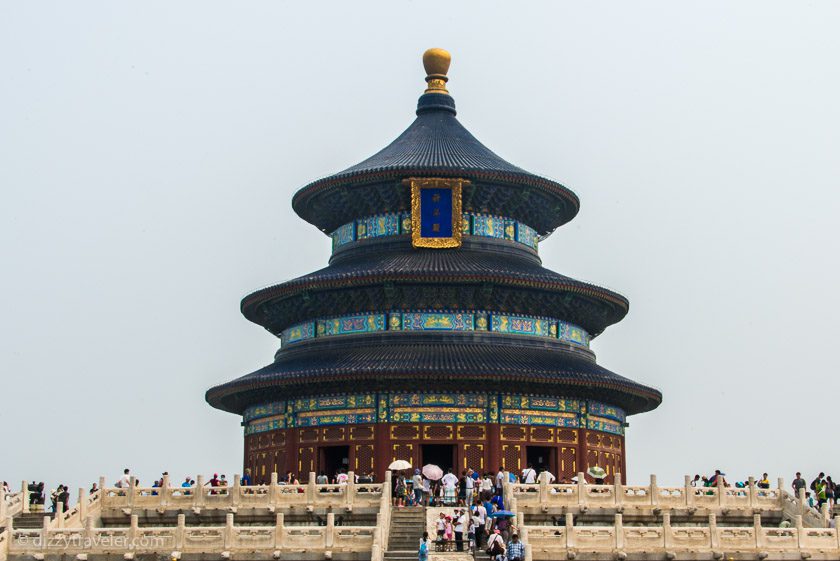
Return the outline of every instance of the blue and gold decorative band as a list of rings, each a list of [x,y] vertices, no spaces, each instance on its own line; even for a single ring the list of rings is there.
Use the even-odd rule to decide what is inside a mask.
[[[331,235],[334,250],[344,245],[355,241],[374,238],[403,235],[410,235],[412,230],[412,218],[410,213],[390,213],[363,218],[345,224],[334,231]],[[472,213],[462,213],[462,234],[476,236],[510,240],[519,243],[536,250],[539,240],[536,230],[522,223],[512,219],[498,216]]]
[[[582,428],[615,434],[624,434],[625,412],[618,407],[595,401],[551,396],[487,393],[384,392],[379,394],[347,394],[306,398],[262,404],[246,409],[243,416],[246,435],[287,428],[353,424],[392,423],[485,423],[572,428]]]
[[[286,345],[315,338],[352,334],[386,331],[486,331],[497,333],[558,339],[564,342],[581,347],[589,348],[590,336],[582,327],[554,318],[505,314],[490,311],[466,312],[413,311],[408,312],[357,314],[333,318],[319,319],[291,326],[281,333],[281,344]]]

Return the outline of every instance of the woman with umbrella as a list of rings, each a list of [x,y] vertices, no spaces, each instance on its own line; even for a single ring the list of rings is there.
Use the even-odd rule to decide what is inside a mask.
[[[407,492],[407,485],[403,470],[410,469],[412,464],[404,460],[396,460],[389,465],[389,469],[397,472],[394,484],[394,505],[398,507],[403,507],[405,503]]]
[[[439,466],[432,464],[426,464],[422,469],[424,494],[426,495],[426,501],[427,505],[434,504],[440,491],[439,482],[443,475],[443,471]]]

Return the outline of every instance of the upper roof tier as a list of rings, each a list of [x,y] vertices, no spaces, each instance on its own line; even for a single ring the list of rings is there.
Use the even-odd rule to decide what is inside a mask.
[[[579,209],[579,200],[573,192],[557,182],[530,173],[504,160],[480,142],[457,120],[454,100],[445,88],[449,54],[439,49],[432,49],[423,56],[429,87],[419,99],[415,121],[393,142],[371,157],[334,175],[313,182],[298,191],[293,199],[293,208],[298,215],[327,233],[354,219],[386,212],[410,210],[410,188],[402,183],[403,179],[414,176],[464,178],[472,182],[464,188],[462,195],[462,210],[508,217],[519,220],[545,235],[574,218]]]

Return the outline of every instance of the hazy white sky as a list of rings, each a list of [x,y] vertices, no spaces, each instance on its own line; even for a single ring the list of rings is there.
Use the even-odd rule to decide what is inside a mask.
[[[619,291],[632,301],[629,316],[593,342],[601,365],[663,391],[661,408],[630,419],[627,441],[630,482],[658,473],[662,484],[680,484],[683,473],[707,473],[720,466],[736,480],[765,471],[790,479],[794,470],[840,472],[836,414],[840,388],[837,373],[840,183],[840,66],[840,2],[381,2],[290,3],[282,2],[14,2],[0,4],[0,252],[0,477],[17,486],[22,478],[84,486],[104,473],[111,484],[126,465],[148,484],[166,468],[174,478],[217,471],[233,474],[242,468],[242,435],[238,417],[211,409],[203,399],[205,389],[270,363],[279,341],[239,315],[239,299],[249,291],[321,268],[329,258],[329,240],[291,212],[290,196],[308,181],[342,169],[376,152],[408,126],[424,85],[420,54],[433,45],[453,53],[449,85],[463,123],[490,148],[517,165],[563,182],[581,196],[581,213],[540,246],[546,267]]]

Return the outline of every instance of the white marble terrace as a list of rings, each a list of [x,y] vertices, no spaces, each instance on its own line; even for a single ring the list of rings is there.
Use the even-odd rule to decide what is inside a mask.
[[[139,556],[196,559],[383,560],[391,524],[391,483],[355,484],[335,485],[316,485],[312,473],[308,485],[280,485],[274,473],[269,485],[210,488],[200,479],[195,487],[137,487],[126,489],[103,486],[94,495],[80,489],[78,503],[68,512],[60,512],[53,518],[45,516],[38,528],[16,528],[16,520],[33,517],[24,484],[21,492],[0,496],[0,561],[57,559],[87,561],[88,557],[133,559]],[[780,479],[776,489],[758,489],[753,481],[745,488],[694,488],[687,479],[681,487],[659,486],[655,476],[644,486],[589,485],[579,473],[577,485],[506,484],[505,503],[516,515],[516,525],[526,545],[526,561],[572,559],[825,559],[840,560],[840,537],[826,508],[818,512],[786,492]],[[356,510],[375,514],[376,525],[346,525],[336,525],[336,515],[350,515]],[[325,525],[287,524],[285,518],[296,513],[324,513]],[[149,514],[172,515],[173,524],[148,524]],[[186,523],[212,512],[218,522]],[[267,522],[243,522],[241,517],[257,513]],[[719,521],[734,518],[748,522],[728,526]],[[769,518],[786,521],[769,527],[761,524]],[[107,526],[102,517],[109,513]]]

